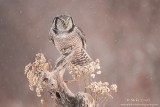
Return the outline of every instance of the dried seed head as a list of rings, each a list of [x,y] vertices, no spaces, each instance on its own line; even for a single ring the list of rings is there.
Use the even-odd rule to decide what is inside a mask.
[[[95,78],[95,74],[93,74],[89,75],[93,78]]]
[[[116,84],[112,84],[110,88],[112,90],[116,92],[117,92],[117,85]]]
[[[43,104],[44,103],[44,99],[41,99],[41,104]]]
[[[103,82],[100,81],[98,82],[93,82],[89,85],[87,87],[91,92],[99,94],[108,96],[108,97],[112,98],[112,96],[110,92],[117,89],[117,85],[115,84],[111,85],[111,88],[108,87],[109,83],[108,85],[108,82],[101,83]]]
[[[44,77],[42,77],[43,71],[47,71],[49,70],[48,68],[49,64],[45,62],[47,61],[46,60],[43,54],[41,53],[37,53],[39,54],[36,54],[35,62],[31,63],[28,64],[25,68],[25,73],[27,76],[29,83],[30,90],[32,91],[35,89],[32,87],[36,86],[36,92],[38,97],[41,97],[41,92],[43,92],[43,87],[41,85],[41,81],[42,81]]]
[[[101,74],[101,71],[98,71],[95,73],[100,74]]]

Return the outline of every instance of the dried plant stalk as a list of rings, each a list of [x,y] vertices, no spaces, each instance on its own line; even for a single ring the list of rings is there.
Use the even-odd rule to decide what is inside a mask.
[[[101,71],[94,72],[100,68],[99,62],[98,58],[95,62],[93,61],[87,65],[83,66],[75,65],[71,63],[74,54],[79,48],[68,51],[63,55],[61,55],[54,69],[51,72],[52,67],[51,62],[46,62],[46,60],[43,54],[39,52],[36,56],[35,61],[36,62],[30,63],[25,67],[25,74],[27,74],[27,77],[29,81],[29,86],[32,91],[33,91],[34,87],[36,87],[36,92],[38,97],[41,97],[41,94],[45,88],[51,95],[51,98],[54,98],[57,104],[58,105],[64,107],[96,107],[102,102],[101,98],[113,98],[111,94],[113,91],[117,92],[117,85],[114,84],[109,87],[109,85],[107,82],[101,83],[103,82],[93,82],[96,75],[102,74],[101,73]],[[69,70],[69,71],[73,78],[73,81],[77,81],[77,83],[81,81],[81,77],[83,77],[84,82],[85,90],[84,92],[79,92],[76,94],[72,93],[65,82],[64,83],[63,76],[64,74],[66,69]],[[86,92],[87,89],[92,95]],[[40,101],[43,102],[43,100]]]

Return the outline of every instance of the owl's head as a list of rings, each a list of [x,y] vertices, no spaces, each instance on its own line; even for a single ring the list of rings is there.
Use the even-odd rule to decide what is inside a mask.
[[[74,24],[72,19],[73,18],[67,15],[60,15],[56,17],[55,17],[53,21],[53,25],[52,25],[54,29],[58,30],[60,32],[68,32],[73,28]]]

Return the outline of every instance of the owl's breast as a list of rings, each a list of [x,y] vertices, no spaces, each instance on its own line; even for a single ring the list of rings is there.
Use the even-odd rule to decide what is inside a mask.
[[[72,46],[77,47],[81,47],[82,49],[82,42],[79,36],[77,35],[79,34],[73,33],[68,34],[64,33],[65,34],[59,34],[56,36],[54,38],[55,45],[59,52],[63,49],[66,49]]]

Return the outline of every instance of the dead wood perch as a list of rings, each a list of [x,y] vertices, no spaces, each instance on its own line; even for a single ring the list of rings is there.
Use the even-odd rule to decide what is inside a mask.
[[[27,77],[29,81],[29,86],[32,91],[34,90],[34,85],[36,88],[36,92],[38,97],[41,97],[41,91],[42,93],[45,88],[50,93],[51,97],[55,99],[56,104],[61,107],[96,107],[100,105],[101,104],[105,105],[105,103],[109,98],[113,98],[111,94],[112,94],[113,91],[117,92],[117,84],[112,84],[109,88],[109,83],[107,82],[102,83],[101,81],[97,82],[96,82],[91,79],[94,79],[96,74],[101,74],[101,71],[97,71],[95,74],[95,69],[100,69],[99,62],[98,58],[95,62],[93,61],[88,65],[81,67],[83,66],[76,66],[70,63],[70,62],[74,60],[74,56],[77,52],[82,51],[87,54],[87,53],[84,49],[78,48],[76,48],[72,50],[67,50],[65,54],[60,56],[60,57],[57,62],[55,67],[52,71],[51,62],[47,63],[45,58],[43,54],[41,53],[36,54],[35,62],[31,63],[28,64],[25,68],[25,74],[27,74]],[[79,92],[76,94],[72,93],[65,82],[64,83],[63,76],[64,74],[66,69],[70,71],[68,72],[72,75],[73,79],[73,80],[80,81],[80,78],[83,77],[85,87],[83,87],[92,93],[92,95],[88,94],[90,93]]]
[[[67,86],[63,79],[63,76],[65,72],[66,68],[65,66],[72,60],[72,57],[75,51],[79,49],[78,48],[74,50],[69,53],[66,53],[64,57],[63,56],[63,61],[60,60],[61,63],[51,72],[45,72],[45,76],[43,84],[47,89],[51,96],[56,96],[56,99],[55,97],[57,104],[58,104],[64,107],[95,107],[95,102],[91,95],[87,93],[82,93],[80,92],[76,94],[73,94]]]

